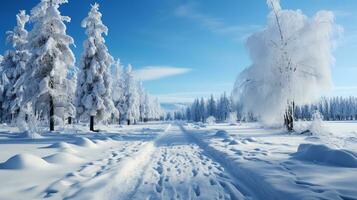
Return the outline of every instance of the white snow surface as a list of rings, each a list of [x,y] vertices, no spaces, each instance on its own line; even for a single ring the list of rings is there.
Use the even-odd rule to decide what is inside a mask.
[[[325,133],[309,135],[299,133],[310,126],[308,122],[297,122],[296,134],[289,134],[279,129],[267,129],[256,123],[243,123],[239,125],[223,124],[215,124],[200,126],[189,124],[156,122],[129,126],[97,126],[101,131],[97,133],[87,132],[88,127],[83,125],[68,126],[56,132],[43,134],[41,138],[31,139],[23,136],[17,128],[0,124],[0,199],[12,200],[25,199],[131,199],[269,199],[357,199],[357,122],[321,122],[321,129]]]

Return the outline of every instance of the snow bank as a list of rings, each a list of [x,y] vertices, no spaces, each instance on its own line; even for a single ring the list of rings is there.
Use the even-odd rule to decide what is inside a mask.
[[[65,142],[59,142],[55,143],[44,148],[70,148],[70,144],[69,144]]]
[[[50,163],[63,164],[79,163],[83,162],[83,159],[71,154],[63,152],[59,153],[58,153],[42,158],[46,161]]]
[[[91,148],[96,147],[96,144],[94,142],[89,139],[85,137],[80,137],[76,140],[75,144],[79,146]]]
[[[223,130],[218,130],[215,135],[217,137],[225,138],[226,139],[230,138],[230,136],[227,131]]]
[[[247,138],[246,138],[242,141],[249,142],[247,143],[252,142],[257,142],[257,139],[253,137],[249,137]]]
[[[346,167],[357,168],[357,157],[355,153],[346,150],[340,149],[332,149],[324,145],[314,144],[300,144],[298,148],[297,152],[292,154],[292,158],[307,161],[315,162],[333,166]]]
[[[239,142],[233,139],[233,141],[232,139],[229,143],[229,145],[234,145],[241,144]]]
[[[0,164],[0,169],[40,169],[48,167],[50,165],[46,161],[39,157],[31,154],[27,154],[26,153],[22,154],[18,154],[10,158],[6,161],[4,163]]]

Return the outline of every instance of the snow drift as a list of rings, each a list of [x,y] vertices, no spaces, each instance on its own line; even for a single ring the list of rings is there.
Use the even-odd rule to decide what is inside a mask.
[[[215,135],[217,137],[223,138],[226,139],[230,138],[230,136],[227,131],[223,130],[218,130]]]
[[[46,147],[43,148],[70,148],[70,144],[66,142],[57,142],[55,143],[50,145]]]
[[[79,146],[91,148],[96,147],[96,144],[94,142],[89,139],[85,137],[80,137],[76,140],[75,144]]]
[[[39,157],[31,154],[18,154],[10,158],[6,161],[4,163],[0,164],[0,169],[42,169],[47,167],[50,165],[46,161]]]
[[[83,159],[76,156],[68,153],[61,152],[42,158],[46,161],[50,163],[63,164],[69,164],[76,163],[80,163],[84,161]]]
[[[357,168],[357,157],[355,153],[346,150],[338,149],[332,149],[327,146],[318,144],[300,144],[298,148],[297,152],[292,154],[292,158],[304,161],[307,161],[319,163],[327,165],[343,167]]]

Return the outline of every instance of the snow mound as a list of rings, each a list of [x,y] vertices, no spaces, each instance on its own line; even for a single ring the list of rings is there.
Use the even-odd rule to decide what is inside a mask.
[[[242,142],[242,143],[247,144],[251,143],[252,142],[257,142],[257,139],[253,137],[247,137],[249,138],[244,138]]]
[[[59,153],[58,153],[42,158],[46,161],[50,163],[62,164],[66,164],[77,163],[83,162],[83,159],[71,154],[63,152]]]
[[[314,144],[300,144],[298,148],[297,152],[292,154],[292,157],[299,160],[314,162],[320,163],[333,166],[346,167],[357,168],[357,156],[352,152],[346,150],[340,149],[332,149],[324,145]]]
[[[23,154],[18,154],[10,158],[6,161],[4,163],[0,164],[0,169],[40,169],[45,168],[49,166],[49,163],[37,156],[30,154],[25,153]]]
[[[97,146],[96,145],[94,142],[89,139],[85,137],[80,137],[76,140],[75,144],[79,146],[92,148],[93,147]]]
[[[44,148],[70,148],[70,144],[69,144],[65,142],[57,142],[53,144],[46,147]]]
[[[226,139],[230,138],[230,137],[227,131],[223,130],[218,130],[215,135],[217,137],[226,138]]]
[[[114,140],[119,141],[123,140],[123,137],[120,135],[115,135],[111,136],[111,139]]]
[[[72,148],[60,148],[60,152],[62,152],[72,154],[78,154],[78,151],[77,151]]]
[[[239,142],[233,139],[233,141],[232,139],[229,143],[229,145],[235,145],[239,144]]]

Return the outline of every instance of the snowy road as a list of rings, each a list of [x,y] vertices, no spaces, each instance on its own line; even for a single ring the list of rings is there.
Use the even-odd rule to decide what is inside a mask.
[[[140,199],[180,199],[184,200],[193,199],[246,199],[249,195],[242,189],[238,187],[238,181],[221,166],[221,164],[211,159],[207,153],[202,149],[177,125],[174,125],[170,128],[151,141],[128,146],[116,151],[112,151],[108,158],[104,158],[84,167],[75,173],[60,180],[56,181],[47,191],[49,199]],[[63,188],[63,185],[72,185],[67,188]],[[51,191],[58,191],[52,195]],[[57,187],[56,189],[50,188]]]
[[[155,142],[156,150],[153,154],[151,161],[144,173],[143,177],[138,186],[129,199],[180,199],[184,200],[189,199],[244,199],[244,196],[236,185],[235,180],[230,174],[226,173],[222,166],[205,155],[205,151],[192,141],[178,126],[174,126],[168,133],[164,135]]]

